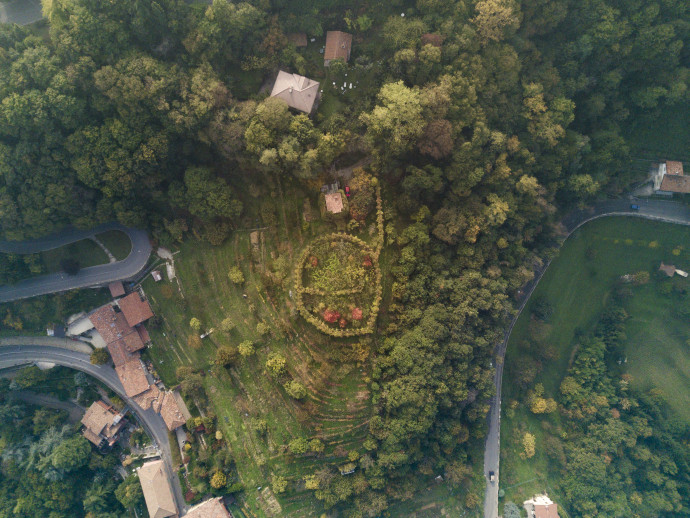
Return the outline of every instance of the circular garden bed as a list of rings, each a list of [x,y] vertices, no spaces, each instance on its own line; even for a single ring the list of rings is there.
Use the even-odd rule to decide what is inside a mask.
[[[304,318],[323,332],[333,336],[347,337],[365,334],[373,332],[381,299],[381,274],[378,262],[378,253],[361,239],[345,234],[336,233],[317,238],[304,251],[297,266],[296,279],[297,307]]]

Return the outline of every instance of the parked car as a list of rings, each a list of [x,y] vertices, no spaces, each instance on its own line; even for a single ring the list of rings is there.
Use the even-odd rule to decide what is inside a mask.
[[[349,186],[345,186],[345,193],[348,198],[350,197],[350,190]]]
[[[631,204],[630,208],[633,210],[639,210],[639,205],[635,204]]]
[[[494,483],[496,479],[494,471],[489,471],[489,479],[491,483]]]

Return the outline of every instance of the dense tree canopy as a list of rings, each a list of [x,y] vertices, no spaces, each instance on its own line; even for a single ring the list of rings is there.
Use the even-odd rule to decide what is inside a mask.
[[[189,238],[221,244],[248,216],[255,201],[258,185],[321,180],[338,159],[374,158],[369,169],[386,193],[385,238],[393,266],[387,271],[386,312],[376,343],[371,387],[374,412],[369,424],[368,452],[358,460],[354,477],[317,476],[310,484],[327,507],[338,505],[368,516],[380,515],[394,499],[407,499],[431,477],[444,472],[457,482],[469,479],[470,443],[483,437],[492,383],[491,357],[512,308],[510,296],[527,282],[553,242],[553,227],[560,210],[586,202],[601,190],[616,193],[631,180],[625,128],[633,115],[690,100],[690,9],[686,2],[641,0],[487,0],[367,2],[334,0],[190,3],[183,0],[44,0],[50,37],[39,38],[30,29],[0,25],[0,239],[21,239],[43,235],[69,223],[84,227],[112,219],[149,228],[155,240],[164,244]],[[361,78],[359,88],[325,104],[313,119],[292,113],[283,101],[267,98],[261,87],[280,67],[293,71],[305,70],[322,81],[326,73],[289,44],[286,33],[302,30],[315,37],[337,28],[357,32],[350,64],[334,63],[328,79]],[[586,473],[572,487],[574,501],[583,484],[598,488],[606,468],[587,443],[574,443],[567,455],[575,473]],[[645,438],[634,424],[601,421],[591,435]],[[33,265],[10,255],[0,259],[0,281]],[[59,455],[49,470],[84,470],[79,456]],[[675,509],[675,489],[667,485],[652,509]],[[183,393],[195,395],[204,390],[201,376],[194,374],[182,382]],[[638,474],[665,483],[657,474],[665,461]],[[372,185],[357,179],[355,191],[370,191]],[[117,497],[128,502],[133,491],[123,488]],[[75,489],[56,487],[56,500]],[[354,202],[363,215],[372,204]],[[22,485],[42,475],[31,470]],[[21,496],[11,509],[30,505]],[[565,385],[574,391],[585,379]]]

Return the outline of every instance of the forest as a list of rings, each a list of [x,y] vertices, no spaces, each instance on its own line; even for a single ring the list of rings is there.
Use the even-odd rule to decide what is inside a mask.
[[[40,236],[69,224],[85,227],[112,220],[148,229],[156,243],[170,245],[192,239],[218,245],[248,223],[248,205],[271,203],[253,196],[259,185],[310,185],[324,178],[333,164],[348,165],[365,156],[389,203],[384,211],[385,247],[395,260],[386,275],[386,325],[379,328],[371,385],[375,415],[369,420],[370,448],[362,476],[324,480],[315,495],[329,507],[338,506],[351,516],[377,516],[394,501],[408,500],[439,471],[453,484],[470,478],[469,443],[485,436],[488,402],[493,393],[491,355],[513,310],[512,298],[555,246],[554,224],[567,209],[587,203],[599,194],[619,194],[634,180],[627,129],[636,116],[682,105],[690,100],[690,5],[676,0],[472,0],[360,1],[214,0],[211,6],[176,0],[44,0],[45,30],[4,25],[0,29],[0,239],[17,240]],[[323,83],[360,76],[359,88],[347,97],[329,93],[313,120],[262,93],[279,68],[307,75]],[[323,69],[320,54],[314,60],[290,43],[286,35],[299,30],[319,39],[330,29],[354,33],[352,60]],[[465,506],[477,507],[477,496],[470,492]],[[30,300],[17,313],[31,314]]]
[[[53,518],[72,517],[95,518],[118,518],[125,515],[126,509],[135,506],[142,508],[143,496],[138,481],[133,476],[123,481],[115,469],[120,463],[117,449],[105,455],[99,452],[78,432],[80,425],[68,421],[66,411],[34,406],[12,397],[13,391],[32,390],[65,398],[75,396],[77,387],[81,387],[80,403],[88,405],[97,395],[85,374],[57,368],[47,373],[33,367],[20,371],[11,381],[5,377],[0,382],[0,447],[0,516],[4,518]]]

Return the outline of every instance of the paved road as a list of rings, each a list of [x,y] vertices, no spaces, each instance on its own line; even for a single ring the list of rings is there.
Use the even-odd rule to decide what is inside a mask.
[[[487,478],[485,494],[484,518],[498,518],[498,508],[501,398],[503,366],[507,346],[512,330],[527,302],[550,263],[550,260],[541,270],[535,273],[535,278],[524,289],[524,295],[518,310],[504,334],[504,339],[498,346],[496,352],[496,368],[494,377],[495,391],[496,395],[492,401],[488,417],[489,427],[485,448],[484,465],[484,473]],[[671,201],[628,198],[602,201],[585,210],[574,211],[561,220],[567,234],[563,242],[578,228],[589,221],[602,217],[617,216],[632,216],[678,224],[690,225],[690,208],[680,203]],[[496,483],[491,483],[488,479],[489,470],[496,473]],[[639,205],[639,209],[631,210],[631,204]]]
[[[0,303],[25,298],[81,288],[103,286],[115,281],[132,279],[146,267],[152,249],[146,231],[126,227],[113,221],[88,230],[82,230],[71,228],[39,239],[16,242],[0,242],[0,253],[28,254],[57,248],[111,230],[119,230],[128,235],[132,243],[131,253],[123,260],[111,263],[85,268],[72,277],[62,272],[45,275],[24,280],[12,285],[0,286]]]
[[[186,507],[179,479],[172,469],[172,459],[167,428],[161,416],[151,409],[144,411],[125,394],[123,387],[113,368],[109,366],[98,366],[90,364],[89,355],[74,351],[52,347],[23,345],[21,346],[12,346],[0,347],[0,369],[11,368],[40,361],[45,361],[72,368],[86,373],[97,379],[106,385],[121,397],[128,406],[136,415],[144,428],[158,446],[161,452],[161,457],[165,463],[168,478],[171,482],[178,507],[182,511]]]
[[[15,23],[19,25],[27,25],[37,21],[43,17],[42,12],[41,0],[11,0],[0,2],[0,23]]]

